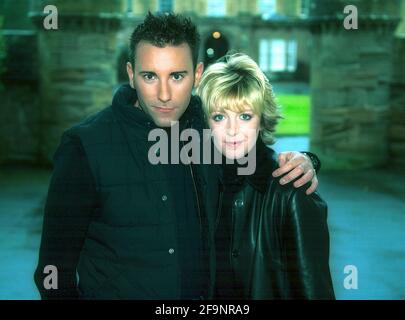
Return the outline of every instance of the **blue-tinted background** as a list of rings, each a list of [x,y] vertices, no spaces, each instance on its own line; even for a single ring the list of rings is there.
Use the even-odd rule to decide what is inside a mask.
[[[242,51],[252,56],[269,77],[285,118],[277,131],[276,151],[311,150],[320,155],[323,167],[319,176],[319,192],[328,204],[331,245],[330,265],[337,299],[405,299],[405,293],[405,189],[405,118],[404,71],[405,63],[405,28],[400,18],[405,18],[405,1],[357,1],[360,17],[365,17],[366,24],[359,23],[359,29],[344,33],[341,25],[336,26],[334,14],[341,14],[346,1],[278,0],[256,1],[241,0],[159,1],[90,0],[84,1],[54,1],[59,13],[59,29],[44,30],[42,11],[47,3],[40,0],[0,0],[2,27],[0,41],[0,68],[1,72],[0,115],[0,299],[39,299],[33,280],[33,273],[36,266],[42,225],[43,208],[52,168],[51,159],[61,132],[89,114],[107,106],[116,87],[125,81],[126,43],[129,33],[148,11],[177,11],[191,16],[202,34],[201,61],[209,64],[229,50]],[[351,86],[341,87],[336,80],[342,78],[341,67],[362,71],[362,78]],[[344,268],[351,265],[357,267],[358,289],[344,288]],[[324,105],[325,109],[340,112],[327,114],[333,120],[317,117]],[[364,48],[359,56],[352,58],[352,50]],[[384,63],[376,74],[371,68],[379,63]],[[336,65],[319,66],[335,59]],[[363,82],[371,89],[363,90],[359,82]],[[342,43],[341,50],[335,50],[338,42]],[[315,18],[324,17],[323,25]],[[369,40],[374,33],[378,41]],[[355,111],[363,107],[360,117]],[[328,128],[335,134],[330,139]],[[345,82],[352,81],[350,73]],[[353,43],[346,39],[353,36]],[[347,108],[341,113],[341,105]]]

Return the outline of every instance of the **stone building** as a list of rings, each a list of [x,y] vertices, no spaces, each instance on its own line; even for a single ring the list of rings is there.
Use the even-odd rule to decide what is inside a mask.
[[[148,11],[157,12],[174,11],[190,16],[197,25],[199,29],[202,41],[200,58],[206,65],[218,59],[229,51],[241,51],[247,53],[260,63],[262,69],[273,79],[309,81],[309,49],[308,44],[309,32],[304,26],[308,11],[308,1],[294,0],[283,1],[269,0],[199,0],[195,1],[167,0],[140,1],[134,0],[127,0],[129,16],[125,30],[129,33],[124,35],[124,39],[133,29],[134,21],[140,21]]]
[[[199,28],[202,39],[200,58],[207,65],[230,50],[244,52],[252,56],[272,81],[302,81],[310,83],[312,104],[311,131],[311,149],[319,154],[326,168],[360,168],[390,163],[405,164],[405,103],[404,98],[405,78],[400,70],[405,70],[405,25],[399,24],[401,16],[405,18],[405,0],[331,0],[327,2],[319,0],[199,0],[192,1],[172,0],[56,0],[52,2],[58,10],[58,30],[48,30],[43,27],[45,0],[4,0],[0,6],[0,12],[5,18],[2,32],[7,44],[7,70],[2,78],[5,89],[1,92],[0,145],[0,164],[19,161],[40,164],[49,164],[62,131],[97,110],[109,104],[115,87],[121,82],[126,82],[125,63],[127,59],[127,40],[135,25],[140,22],[148,11],[155,12],[173,11],[190,16]],[[346,30],[342,22],[346,16],[342,11],[347,4],[355,5],[358,10],[358,29]]]
[[[393,63],[394,55],[394,35],[400,19],[400,1],[351,1],[356,5],[358,13],[358,29],[346,29],[343,24],[345,0],[328,1],[328,7],[319,0],[312,13],[309,26],[312,35],[311,46],[312,55],[310,80],[311,92],[311,149],[319,155],[329,168],[348,168],[369,167],[403,161],[405,154],[397,153],[393,156],[392,151],[393,137],[388,133],[392,127],[393,101],[391,94],[395,69]]]
[[[5,72],[2,77],[3,90],[0,89],[1,112],[0,123],[0,163],[20,161],[25,162],[36,162],[39,149],[40,121],[38,83],[38,57],[36,41],[36,32],[28,16],[28,1],[3,1],[0,8],[0,15],[3,19],[2,34],[7,50],[5,64]]]
[[[405,78],[404,74],[405,66],[405,1],[402,1],[401,14],[402,19],[395,35],[394,42],[393,57],[392,61],[393,71],[391,82],[391,88],[390,103],[391,109],[389,122],[390,121],[388,136],[389,159],[399,166],[403,166],[405,163]]]
[[[112,89],[116,84],[117,33],[120,28],[125,6],[124,1],[60,1],[52,1],[58,11],[58,30],[45,29],[44,24],[46,1],[24,1],[4,1],[1,14],[5,17],[4,33],[8,49],[6,66],[7,70],[3,80],[6,88],[1,94],[3,116],[1,120],[0,151],[0,162],[26,162],[44,164],[49,164],[63,131],[86,116],[109,104],[111,100]]]

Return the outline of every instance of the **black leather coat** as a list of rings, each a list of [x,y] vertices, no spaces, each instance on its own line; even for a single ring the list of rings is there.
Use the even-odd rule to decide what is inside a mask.
[[[258,150],[265,150],[258,153],[256,170],[253,175],[244,177],[238,176],[242,188],[233,195],[231,211],[232,219],[231,243],[229,255],[232,269],[239,286],[243,288],[243,298],[250,299],[335,299],[329,267],[329,235],[327,223],[327,205],[316,192],[309,196],[304,193],[308,185],[296,189],[290,184],[284,186],[279,184],[279,179],[272,177],[271,172],[278,166],[275,157],[275,152],[271,149],[264,147],[259,138],[258,145]],[[220,198],[220,209],[224,201],[222,192]],[[221,218],[221,209],[217,221]]]

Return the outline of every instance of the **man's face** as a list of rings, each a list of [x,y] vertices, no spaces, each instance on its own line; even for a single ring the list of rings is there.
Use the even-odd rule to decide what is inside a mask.
[[[136,48],[135,57],[135,65],[133,71],[131,64],[127,62],[127,70],[131,86],[137,91],[138,99],[137,106],[140,106],[145,112],[149,114],[157,126],[162,127],[169,127],[172,121],[177,121],[182,116],[189,104],[193,87],[197,84],[201,76],[203,69],[202,64],[198,64],[194,71],[191,50],[187,43],[176,46],[157,47],[146,41],[140,41]]]

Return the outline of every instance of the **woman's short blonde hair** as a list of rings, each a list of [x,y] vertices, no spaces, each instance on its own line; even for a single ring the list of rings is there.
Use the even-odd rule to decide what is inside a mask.
[[[222,61],[217,62],[209,66],[204,73],[197,89],[197,93],[201,98],[205,115],[207,120],[213,112],[222,112],[226,109],[236,112],[242,112],[250,107],[251,111],[260,117],[260,134],[262,139],[265,144],[274,144],[274,139],[273,134],[279,118],[279,109],[274,96],[272,88],[267,78],[256,63],[247,55],[239,53],[225,56]]]

